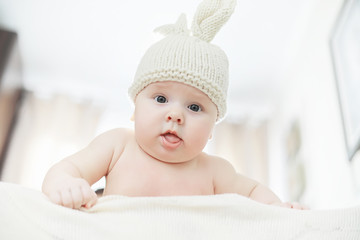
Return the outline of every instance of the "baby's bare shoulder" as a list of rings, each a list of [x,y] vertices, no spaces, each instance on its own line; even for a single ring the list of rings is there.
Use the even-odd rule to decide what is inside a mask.
[[[134,136],[134,132],[130,129],[122,128],[115,128],[117,129],[112,129],[107,131],[97,137],[100,139],[102,138],[102,140],[98,140],[103,144],[107,144],[110,148],[112,155],[111,161],[109,165],[109,170],[107,171],[111,171],[111,170],[116,163],[118,159],[119,159],[127,145]]]
[[[209,167],[216,171],[234,171],[234,169],[231,163],[227,160],[221,157],[204,153],[203,154],[202,158],[204,163]]]
[[[113,155],[116,153],[121,153],[129,140],[133,134],[131,130],[130,129],[120,128],[115,128],[117,129],[112,129],[105,132],[97,136],[89,145],[86,149],[87,149],[92,152],[96,151],[105,154],[109,155],[109,154]]]

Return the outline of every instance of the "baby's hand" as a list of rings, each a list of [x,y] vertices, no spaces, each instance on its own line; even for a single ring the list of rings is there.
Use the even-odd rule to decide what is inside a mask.
[[[282,207],[294,209],[303,210],[309,210],[309,208],[308,207],[297,202],[279,202],[271,204],[272,205]]]
[[[53,202],[62,206],[75,209],[79,209],[81,207],[89,208],[93,206],[97,201],[97,196],[95,192],[91,188],[87,181],[80,178],[76,178],[70,177],[60,182],[60,181],[55,184],[50,191],[45,191],[45,193],[49,198]]]

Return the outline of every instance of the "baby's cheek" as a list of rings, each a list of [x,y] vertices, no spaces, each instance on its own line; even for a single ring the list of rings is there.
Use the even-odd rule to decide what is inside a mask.
[[[190,132],[191,136],[188,138],[191,139],[191,143],[192,147],[197,148],[203,149],[207,143],[211,134],[211,132],[206,128],[199,126],[197,129]]]

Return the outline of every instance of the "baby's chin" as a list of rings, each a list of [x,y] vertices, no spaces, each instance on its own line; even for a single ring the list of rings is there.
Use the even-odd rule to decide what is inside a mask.
[[[171,164],[184,164],[192,162],[195,159],[191,158],[192,159],[178,157],[168,156],[163,156],[159,154],[150,154],[148,153],[153,159],[162,163]]]
[[[190,161],[192,160],[175,159],[164,158],[158,157],[159,158],[154,157],[152,157],[156,160],[163,163],[170,164],[179,164],[186,163]]]
[[[195,162],[202,153],[202,152],[198,153],[194,153],[190,154],[189,152],[183,151],[183,149],[178,148],[173,150],[165,149],[167,148],[157,146],[152,148],[147,145],[145,146],[139,144],[140,147],[144,153],[145,153],[152,159],[159,162],[169,164],[184,164],[188,163]]]

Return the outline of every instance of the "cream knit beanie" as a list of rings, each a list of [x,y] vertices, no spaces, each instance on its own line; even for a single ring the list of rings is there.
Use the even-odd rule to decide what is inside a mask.
[[[141,90],[151,83],[162,81],[174,81],[184,83],[192,86],[204,92],[212,101],[216,105],[218,112],[217,121],[224,117],[226,110],[226,100],[228,84],[228,62],[226,54],[218,47],[209,43],[232,14],[236,4],[236,0],[204,0],[198,7],[194,17],[191,29],[191,34],[187,27],[186,18],[183,13],[175,24],[167,25],[160,27],[154,30],[168,36],[151,46],[144,55],[139,65],[132,85],[129,89],[129,94],[133,101]]]

